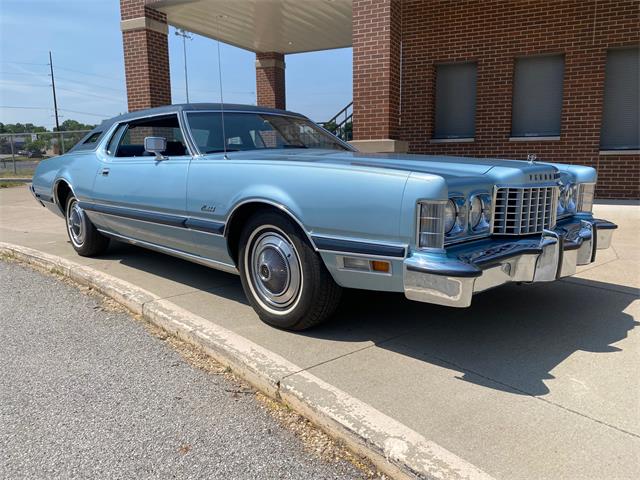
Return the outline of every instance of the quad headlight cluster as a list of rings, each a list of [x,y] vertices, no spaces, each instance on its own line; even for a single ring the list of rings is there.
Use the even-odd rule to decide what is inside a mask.
[[[479,192],[466,196],[453,194],[446,200],[427,200],[418,202],[417,235],[417,248],[425,248],[442,249],[446,244],[489,235],[491,231],[493,199],[491,194],[487,192]],[[579,213],[591,213],[595,187],[595,183],[567,183],[561,185],[557,205],[557,218],[564,218]]]
[[[423,201],[418,204],[418,237],[417,242],[419,248],[443,248],[445,242],[457,239],[485,234],[489,234],[491,219],[491,206],[492,198],[489,193],[477,193],[468,197],[460,196],[453,196],[445,201]]]

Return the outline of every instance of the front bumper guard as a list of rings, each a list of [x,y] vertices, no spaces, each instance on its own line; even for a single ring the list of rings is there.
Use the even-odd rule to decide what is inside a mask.
[[[609,248],[616,225],[605,220],[591,219],[576,221],[559,226],[554,230],[545,230],[540,237],[515,240],[499,240],[483,243],[481,247],[461,250],[445,259],[419,253],[415,253],[404,261],[403,274],[405,296],[412,300],[454,307],[470,307],[473,294],[511,282],[547,282],[575,274],[578,265],[585,265],[595,261],[596,250]]]

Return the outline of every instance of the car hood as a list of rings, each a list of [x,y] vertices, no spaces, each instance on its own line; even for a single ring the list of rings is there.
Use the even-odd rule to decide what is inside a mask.
[[[450,181],[472,177],[482,177],[489,182],[498,183],[526,183],[535,180],[553,180],[558,169],[552,165],[544,163],[531,163],[527,161],[492,158],[481,158],[446,156],[406,154],[384,154],[353,152],[338,152],[323,150],[293,150],[285,152],[280,151],[277,155],[282,160],[304,161],[328,164],[337,164],[346,166],[378,168],[438,175]]]

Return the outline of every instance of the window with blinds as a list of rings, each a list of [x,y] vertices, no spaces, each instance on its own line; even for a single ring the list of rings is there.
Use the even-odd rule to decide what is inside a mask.
[[[523,57],[515,59],[514,72],[512,116],[512,137],[555,137],[560,135],[563,91],[564,61],[564,55],[544,56]]]
[[[458,64],[442,64],[436,66],[436,83],[435,116],[434,139],[474,138],[475,134],[476,88],[477,67],[476,63],[462,63]]]
[[[640,47],[613,49],[608,51],[605,70],[605,77],[604,100],[600,142],[602,150],[640,150],[640,124],[639,120],[640,100],[639,92],[640,88],[639,72],[640,68]]]

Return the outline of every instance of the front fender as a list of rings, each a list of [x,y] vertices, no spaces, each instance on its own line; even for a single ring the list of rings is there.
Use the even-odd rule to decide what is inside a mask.
[[[561,176],[575,183],[595,183],[597,180],[597,172],[594,168],[586,166],[555,163],[547,163],[550,165],[558,169]]]
[[[277,163],[229,161],[209,166],[201,165],[190,170],[188,200],[192,211],[207,205],[215,206],[215,212],[208,215],[213,220],[226,221],[238,205],[251,201],[263,201],[283,207],[302,224],[308,234],[375,241],[397,242],[399,238],[399,218],[403,193],[408,173],[334,167],[286,162]]]

